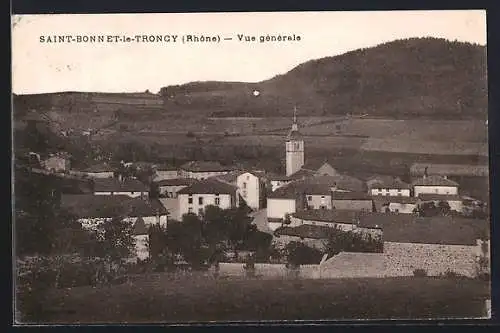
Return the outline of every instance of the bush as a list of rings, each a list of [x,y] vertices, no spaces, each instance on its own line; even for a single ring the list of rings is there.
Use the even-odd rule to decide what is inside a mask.
[[[424,269],[416,269],[413,271],[413,275],[416,277],[426,277],[427,275],[427,271]]]

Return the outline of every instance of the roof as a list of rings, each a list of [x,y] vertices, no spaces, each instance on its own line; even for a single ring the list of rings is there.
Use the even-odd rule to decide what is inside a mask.
[[[177,178],[173,179],[165,179],[153,182],[159,186],[189,186],[197,182],[197,180],[192,178]]]
[[[456,217],[417,217],[410,214],[382,213],[372,213],[359,216],[361,224],[366,223],[379,225],[383,230],[383,240],[386,242],[411,243],[439,244],[452,245],[474,245],[483,233],[489,233],[489,222],[482,220],[467,219]]]
[[[332,200],[361,200],[372,201],[372,197],[370,196],[364,192],[341,192],[335,191],[332,196]]]
[[[461,197],[457,195],[451,195],[431,194],[419,194],[419,198],[423,201],[462,201]]]
[[[127,178],[122,181],[116,178],[97,178],[93,180],[94,184],[94,192],[141,192],[148,191],[147,186],[138,180],[134,179]]]
[[[376,202],[382,203],[385,204],[393,203],[408,204],[415,204],[418,202],[418,198],[413,197],[399,196],[372,196],[372,199]]]
[[[309,170],[316,171],[321,168],[324,164],[328,164],[331,168],[331,165],[327,160],[323,159],[308,159],[302,168],[305,169]]]
[[[266,178],[271,181],[291,181],[290,177],[286,176],[287,175],[282,175],[270,172],[268,173],[266,173],[265,178]]]
[[[322,209],[313,209],[311,210],[305,210],[296,212],[292,214],[293,217],[304,220],[308,220],[325,222],[338,223],[352,224],[357,222],[360,214],[355,211],[340,210]]]
[[[84,172],[88,172],[92,173],[97,172],[113,172],[115,169],[113,167],[106,163],[98,163],[100,164],[95,164],[90,166],[82,171]]]
[[[96,218],[111,217],[121,215],[132,217],[137,216],[154,216],[158,214],[165,215],[169,212],[158,200],[145,200],[138,198],[134,198],[124,195],[99,196],[86,194],[61,194],[61,207],[65,208],[80,218]]]
[[[134,224],[132,234],[135,235],[144,235],[148,234],[148,229],[142,217],[138,217]]]
[[[179,194],[235,194],[237,189],[238,188],[234,186],[220,181],[212,178],[201,181],[196,182],[189,186],[184,188],[177,193]]]
[[[217,161],[191,161],[182,165],[180,168],[186,171],[197,172],[215,172],[232,171],[233,169],[232,167],[228,166],[224,166]]]
[[[269,192],[268,198],[283,199],[295,199],[301,196],[306,195],[331,195],[331,187],[326,184],[319,184],[309,183],[301,181],[295,181],[297,182],[292,182],[281,187],[270,193]]]
[[[489,165],[478,165],[470,164],[472,165],[460,164],[437,164],[415,163],[410,168],[410,174],[417,176],[424,176],[426,167],[428,175],[467,176],[479,176],[488,177],[489,173]]]
[[[305,224],[297,227],[281,227],[275,230],[274,234],[277,236],[285,235],[283,236],[293,236],[302,238],[317,239],[327,239],[330,231],[331,231],[331,227],[321,226],[317,226]]]
[[[376,176],[371,178],[366,182],[369,189],[375,189],[379,188],[390,189],[409,189],[410,185],[404,182],[399,178],[398,177],[386,176]]]
[[[298,180],[303,179],[307,177],[311,177],[317,174],[316,173],[315,171],[314,171],[302,168],[300,169],[288,177],[289,179],[294,180]]]
[[[234,183],[236,182],[238,177],[243,174],[247,172],[246,171],[240,170],[234,170],[222,175],[215,176],[212,178],[225,182],[230,183]]]
[[[441,176],[435,175],[431,175],[429,176],[420,178],[412,182],[413,187],[414,186],[450,186],[455,187],[459,185],[457,182],[451,180]]]
[[[158,171],[177,171],[177,168],[171,165],[167,164],[158,164],[160,165],[156,165],[155,168]]]

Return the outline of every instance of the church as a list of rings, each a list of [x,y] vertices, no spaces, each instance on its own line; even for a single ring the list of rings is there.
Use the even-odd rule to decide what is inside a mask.
[[[285,141],[286,161],[286,176],[276,176],[276,182],[270,179],[273,186],[272,192],[267,196],[267,218],[269,227],[274,230],[282,224],[286,216],[307,208],[317,206],[326,209],[331,208],[331,202],[332,191],[358,192],[362,190],[362,182],[352,177],[340,174],[325,160],[318,163],[305,161],[305,144],[303,135],[300,133],[297,121],[296,109],[294,109],[293,123]]]

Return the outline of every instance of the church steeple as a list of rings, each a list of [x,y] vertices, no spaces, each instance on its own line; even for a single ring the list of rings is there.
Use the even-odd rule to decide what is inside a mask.
[[[286,144],[286,172],[287,176],[291,175],[300,170],[304,163],[304,141],[302,136],[298,129],[297,118],[297,109],[294,105],[293,123],[291,129],[288,134]]]
[[[297,110],[296,106],[294,106],[293,122],[292,127],[292,131],[298,131],[297,118],[296,116]]]

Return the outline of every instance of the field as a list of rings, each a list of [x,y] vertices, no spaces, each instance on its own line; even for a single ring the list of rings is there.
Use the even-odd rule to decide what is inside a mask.
[[[172,278],[158,274],[140,276],[134,281],[126,284],[107,287],[78,287],[73,289],[48,291],[42,305],[43,311],[39,320],[46,323],[116,323],[120,322],[135,323],[205,321],[297,320],[313,320],[398,319],[484,317],[484,300],[490,297],[488,283],[474,280],[449,280],[433,278],[365,279],[315,280],[226,280],[206,277]]]

